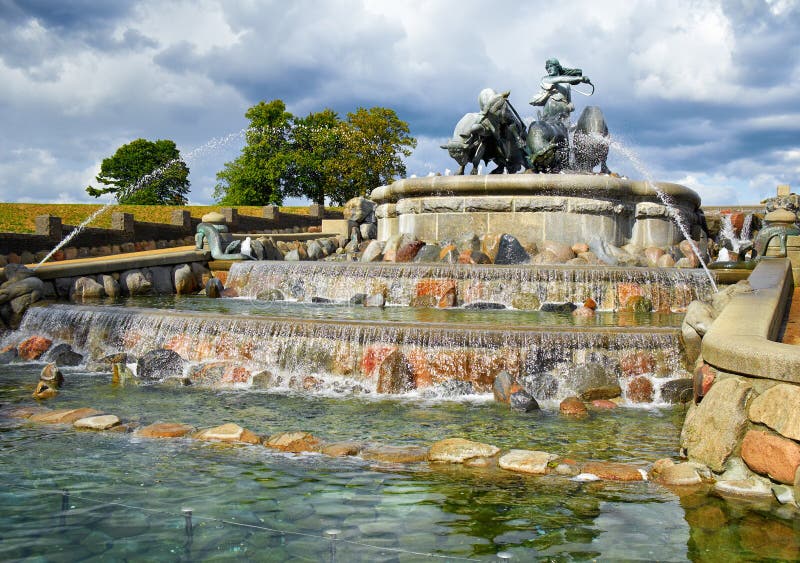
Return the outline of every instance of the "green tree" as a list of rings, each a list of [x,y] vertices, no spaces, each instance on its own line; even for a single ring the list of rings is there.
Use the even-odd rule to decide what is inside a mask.
[[[310,114],[304,118],[295,119],[291,133],[290,144],[289,173],[290,179],[286,188],[286,194],[292,196],[304,196],[319,204],[324,204],[325,196],[335,192],[341,182],[339,162],[343,155],[344,137],[347,133],[347,127],[333,110],[326,109],[320,112]]]
[[[245,115],[251,122],[246,134],[246,144],[238,158],[225,164],[225,168],[217,174],[218,182],[215,187],[214,195],[222,205],[264,205],[281,204],[289,176],[290,152],[289,137],[292,129],[293,115],[286,111],[285,105],[280,99],[267,102],[262,101],[250,108]]]
[[[102,161],[100,172],[95,179],[106,187],[87,186],[86,191],[95,198],[107,193],[113,193],[119,203],[146,205],[185,205],[190,184],[188,180],[189,169],[182,159],[174,142],[170,140],[158,140],[154,142],[143,139],[138,139],[119,148],[114,155]]]

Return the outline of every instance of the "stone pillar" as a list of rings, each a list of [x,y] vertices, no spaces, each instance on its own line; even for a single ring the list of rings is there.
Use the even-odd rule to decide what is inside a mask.
[[[310,204],[309,207],[309,216],[314,219],[320,219],[324,218],[324,206],[320,204]]]
[[[111,220],[111,229],[121,231],[128,235],[133,235],[135,230],[134,225],[134,214],[118,212],[113,212]]]
[[[265,219],[278,222],[280,219],[280,211],[278,206],[272,205],[262,207],[262,217]]]
[[[62,223],[61,217],[48,215],[40,215],[35,218],[35,233],[38,235],[43,235],[54,240],[60,240],[63,238]]]
[[[191,215],[189,211],[185,210],[173,210],[171,213],[171,219],[170,224],[182,227],[186,232],[191,231]]]
[[[220,213],[225,217],[225,221],[228,226],[230,230],[233,230],[238,223],[238,210],[235,208],[221,208]]]

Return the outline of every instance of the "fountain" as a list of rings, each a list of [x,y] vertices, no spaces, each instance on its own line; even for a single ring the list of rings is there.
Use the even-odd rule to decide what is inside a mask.
[[[8,559],[42,555],[29,534],[74,557],[228,557],[364,560],[492,560],[496,557],[689,559],[713,546],[723,558],[794,555],[795,550],[748,545],[765,525],[800,546],[796,531],[768,509],[746,517],[705,493],[711,470],[677,462],[678,434],[693,387],[684,314],[701,300],[718,300],[713,275],[700,268],[705,249],[699,196],[678,184],[631,180],[610,174],[604,161],[609,148],[617,149],[598,107],[585,111],[573,131],[571,86],[592,85],[579,69],[566,69],[552,59],[540,93],[530,102],[544,111],[527,129],[505,93],[481,92],[479,112],[463,117],[447,149],[458,161],[460,174],[406,179],[373,190],[371,203],[347,226],[351,236],[321,244],[318,261],[252,259],[302,252],[263,237],[245,245],[211,216],[198,229],[196,254],[208,241],[213,257],[204,259],[224,295],[137,295],[29,307],[18,329],[4,336],[0,368],[0,422],[4,429],[0,453],[8,457],[0,530],[9,527],[2,552]],[[738,523],[736,538],[707,540],[709,512]],[[540,258],[554,247],[578,249],[559,263]],[[58,536],[51,536],[54,499],[60,503]],[[29,397],[38,376],[45,385],[37,405]],[[482,161],[508,173],[476,174]],[[240,444],[238,448],[209,447],[207,440]],[[650,247],[661,261],[632,254]],[[648,477],[671,488],[643,482]]]

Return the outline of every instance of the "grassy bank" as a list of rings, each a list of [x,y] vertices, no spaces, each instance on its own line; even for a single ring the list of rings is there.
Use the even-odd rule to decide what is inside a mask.
[[[63,224],[78,225],[102,206],[98,204],[50,204],[28,203],[0,203],[0,232],[35,233],[35,216],[47,214],[61,217]],[[193,217],[199,218],[212,211],[219,211],[222,206],[174,206],[118,205],[110,208],[96,219],[91,226],[106,228],[111,227],[111,216],[113,212],[132,213],[136,221],[142,221],[169,224],[172,210],[188,210]],[[239,215],[262,216],[262,206],[241,206],[237,207]],[[280,207],[281,212],[308,215],[308,207]]]

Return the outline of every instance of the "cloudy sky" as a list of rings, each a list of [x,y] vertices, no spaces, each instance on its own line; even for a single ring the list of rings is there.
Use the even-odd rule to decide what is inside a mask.
[[[193,1],[0,0],[0,201],[91,202],[84,188],[95,180],[101,160],[134,138],[174,139],[191,168],[191,203],[211,204],[216,172],[241,150],[246,108],[261,100],[284,99],[290,111],[300,116],[329,107],[343,114],[360,106],[393,107],[420,143],[407,162],[408,174],[425,175],[455,167],[439,146],[450,137],[454,125],[465,112],[477,110],[477,95],[484,87],[511,91],[511,101],[525,118],[535,114],[528,101],[537,91],[545,60],[557,56],[566,67],[581,67],[597,86],[594,97],[573,96],[578,112],[589,103],[602,107],[614,138],[638,155],[639,165],[612,149],[610,168],[630,177],[642,177],[642,168],[655,179],[683,183],[700,193],[705,204],[753,203],[773,193],[780,182],[800,188],[800,2],[793,0],[548,1],[398,0]]]

